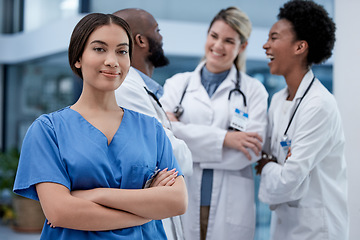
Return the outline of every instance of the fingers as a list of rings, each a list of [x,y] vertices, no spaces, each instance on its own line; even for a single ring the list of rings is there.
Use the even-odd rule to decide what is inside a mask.
[[[172,186],[175,182],[175,178],[177,177],[178,173],[178,171],[174,171],[173,173],[169,175],[159,183],[159,186]],[[170,170],[169,172],[171,172]]]
[[[154,179],[152,182],[151,186],[156,186],[167,176],[163,174],[166,173],[168,169],[169,168],[166,168],[164,169],[158,173],[158,174]]]
[[[262,143],[261,145],[262,140],[261,136],[256,133],[249,132],[251,133],[246,133],[247,137],[246,137],[244,142],[243,143],[243,147],[250,149],[254,152],[256,156],[259,156],[261,152],[262,148]],[[248,151],[245,152],[243,148],[239,149],[244,153],[249,160],[251,160],[251,157]]]
[[[244,154],[247,158],[250,162],[251,160],[251,156],[249,152],[245,147],[241,146],[239,148],[240,151],[244,153]]]
[[[262,148],[262,141],[263,141],[261,136],[255,132],[246,132],[235,131],[231,132],[227,132],[227,133],[224,140],[224,146],[236,149],[244,153],[246,157],[251,161],[251,157],[249,153],[249,149],[254,152],[256,156],[259,156],[261,152]]]
[[[156,176],[151,185],[151,187],[162,186],[171,186],[173,185],[178,174],[178,172],[175,168],[169,171],[167,171],[167,168],[163,170]]]
[[[179,121],[174,114],[175,113],[170,112],[166,112],[167,116],[168,117],[170,121]]]
[[[53,226],[49,221],[47,221],[47,225],[50,225],[51,228],[55,228],[54,224]]]
[[[256,139],[261,143],[263,142],[263,139],[262,138],[258,133],[254,132],[248,132],[248,134],[247,132],[248,136],[250,136]]]

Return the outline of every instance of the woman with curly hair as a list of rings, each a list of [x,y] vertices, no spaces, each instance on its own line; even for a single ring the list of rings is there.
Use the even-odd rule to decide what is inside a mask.
[[[329,240],[348,239],[347,179],[346,174],[346,164],[344,156],[344,135],[339,111],[335,99],[316,77],[311,69],[312,64],[320,64],[331,56],[335,40],[335,25],[323,7],[311,1],[296,0],[286,3],[280,10],[278,20],[272,27],[269,33],[269,38],[263,47],[269,60],[270,74],[283,75],[288,86],[274,95],[271,102],[269,110],[268,135],[265,143],[263,157],[256,167],[261,176],[259,195],[260,200],[268,204],[273,211],[272,218],[272,239],[302,240],[325,239]]]

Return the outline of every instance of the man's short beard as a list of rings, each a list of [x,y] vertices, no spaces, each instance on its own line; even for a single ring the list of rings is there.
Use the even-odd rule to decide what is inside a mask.
[[[168,59],[164,54],[164,52],[161,44],[157,42],[153,39],[149,37],[147,37],[149,42],[149,49],[150,55],[148,56],[148,60],[152,63],[155,68],[165,66],[169,64],[169,60]]]

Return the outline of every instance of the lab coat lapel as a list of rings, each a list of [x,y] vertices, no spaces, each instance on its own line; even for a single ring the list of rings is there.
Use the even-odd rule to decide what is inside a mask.
[[[230,92],[231,89],[235,88],[236,78],[236,69],[233,65],[228,75],[224,80],[219,86],[214,93],[212,97],[214,99],[218,97],[219,96],[217,95],[222,96],[224,95],[224,91],[226,92]]]
[[[309,70],[305,75],[302,80],[299,86],[294,99],[296,99],[296,101],[297,103],[304,94],[306,90],[309,86],[314,76],[314,75],[312,71],[313,70]]]
[[[202,103],[206,106],[210,108],[211,108],[211,101],[208,94],[203,86],[201,82],[200,73],[201,70],[204,65],[204,62],[197,67],[193,73],[193,75],[190,80],[187,90],[190,94],[191,92],[194,97],[194,99],[195,99]]]

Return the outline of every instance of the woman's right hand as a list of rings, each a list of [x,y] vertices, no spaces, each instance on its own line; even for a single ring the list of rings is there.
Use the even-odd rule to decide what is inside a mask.
[[[228,131],[225,136],[224,142],[224,146],[235,149],[244,153],[246,157],[250,160],[251,160],[251,156],[248,150],[249,147],[256,155],[257,156],[259,156],[262,148],[262,141],[263,141],[260,135],[255,132],[248,132],[232,131]]]
[[[157,175],[152,182],[150,186],[150,187],[167,186],[172,186],[175,182],[175,178],[177,177],[178,173],[175,168],[169,171],[167,170],[169,169],[165,168],[157,174]]]

